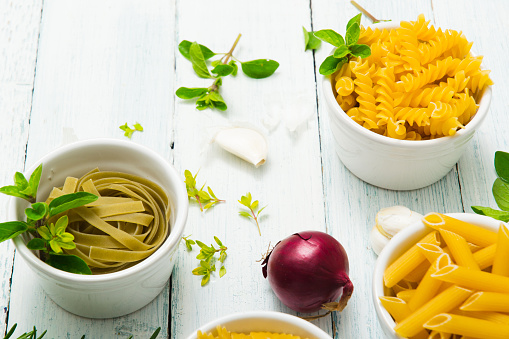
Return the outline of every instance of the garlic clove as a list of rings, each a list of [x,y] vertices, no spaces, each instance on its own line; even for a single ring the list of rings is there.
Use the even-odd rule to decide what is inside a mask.
[[[221,147],[227,151],[254,165],[256,167],[258,167],[266,162],[268,147],[265,137],[259,132],[250,128],[240,127],[221,129],[215,136],[214,141]]]
[[[392,237],[404,228],[422,219],[422,215],[403,206],[394,206],[382,209],[377,214],[375,220],[375,225],[370,234],[370,240],[373,250],[378,255]]]

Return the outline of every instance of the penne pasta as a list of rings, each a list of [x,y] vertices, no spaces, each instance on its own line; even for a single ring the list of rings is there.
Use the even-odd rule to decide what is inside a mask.
[[[442,313],[435,316],[425,323],[424,326],[427,329],[458,334],[465,336],[470,336],[476,338],[505,339],[509,338],[509,325],[506,325],[475,318],[451,314]]]
[[[480,270],[479,266],[475,260],[467,242],[464,238],[457,234],[443,229],[439,229],[440,233],[447,245],[456,264],[472,269]]]
[[[432,263],[422,280],[415,290],[414,294],[408,302],[408,305],[411,310],[415,310],[419,308],[427,302],[437,295],[439,289],[442,283],[443,282],[430,276],[438,270],[437,263]]]
[[[481,270],[483,270],[493,265],[493,263],[495,255],[497,245],[496,244],[492,244],[478,251],[473,254],[474,259],[477,263],[479,266]]]
[[[509,290],[509,277],[501,276],[482,271],[478,271],[455,265],[451,265],[444,267],[431,275],[431,276],[440,280],[452,283],[457,285],[476,290],[483,290],[491,292],[497,292],[504,293]]]
[[[504,313],[479,311],[480,312],[474,311],[466,311],[456,310],[452,313],[456,314],[473,317],[498,323],[505,324],[509,325],[509,315]]]
[[[407,303],[403,299],[396,297],[389,297],[385,296],[379,298],[381,303],[388,312],[393,318],[396,323],[398,323],[405,319],[411,312],[410,308],[409,308]]]
[[[444,253],[444,249],[439,246],[434,244],[424,243],[419,243],[421,244],[417,244],[417,246],[421,251],[421,253],[425,256],[429,263],[434,263],[439,256]]]
[[[496,249],[492,269],[492,273],[504,276],[509,276],[509,231],[505,225],[501,222],[499,230]]]
[[[477,292],[470,296],[460,308],[460,310],[467,311],[482,311],[505,312],[509,312],[509,294],[507,293],[481,292]],[[508,293],[509,291],[509,285],[508,287]]]
[[[434,330],[429,334],[428,339],[450,339],[452,338],[452,334],[451,333],[447,333]]]
[[[414,297],[416,293],[416,289],[411,289],[413,290],[405,290],[398,293],[397,292],[397,297],[403,300],[407,303]]]

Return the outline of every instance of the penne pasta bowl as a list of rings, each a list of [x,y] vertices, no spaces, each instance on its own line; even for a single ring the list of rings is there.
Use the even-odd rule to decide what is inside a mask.
[[[203,334],[208,333],[212,333],[212,335],[218,335],[217,328],[219,326],[223,327],[232,332],[248,334],[251,332],[261,332],[284,333],[309,339],[332,339],[329,335],[318,327],[307,321],[298,317],[285,313],[270,311],[246,311],[223,316],[211,321],[197,329],[186,338],[189,339],[198,339],[197,331],[201,331]]]
[[[46,155],[26,172],[24,176],[29,177],[39,164],[43,165],[41,178],[37,195],[37,201],[44,201],[50,194],[54,187],[62,187],[67,177],[80,177],[97,167],[102,171],[108,171],[128,173],[158,185],[169,202],[169,210],[162,222],[164,229],[169,231],[160,238],[159,246],[139,262],[110,273],[85,275],[66,272],[49,265],[40,259],[37,252],[29,249],[26,244],[29,239],[26,233],[13,239],[16,252],[24,261],[16,263],[28,274],[33,273],[34,279],[54,302],[66,310],[80,316],[92,318],[108,318],[120,316],[136,311],[150,302],[165,288],[172,272],[187,217],[188,199],[183,179],[168,161],[152,150],[132,142],[112,139],[93,139],[76,142],[60,148]],[[13,197],[10,202],[9,217],[13,220],[27,220],[24,211],[28,205],[26,201]]]
[[[445,136],[427,140],[401,140],[377,133],[363,126],[360,114],[357,122],[343,110],[337,100],[338,95],[334,86],[335,73],[329,76],[323,76],[321,83],[321,92],[329,118],[335,151],[346,168],[353,174],[367,183],[383,188],[394,190],[409,190],[418,189],[432,184],[444,177],[454,166],[467,148],[470,141],[487,116],[492,94],[491,86],[486,86],[482,92],[477,95],[476,100],[478,107],[477,111],[464,126],[451,136]],[[399,26],[393,22],[370,25],[371,29],[393,29]],[[373,98],[372,107],[382,105]],[[355,90],[350,96],[358,103]],[[381,113],[372,109],[373,115]],[[401,121],[395,115],[394,120]],[[379,122],[383,127],[388,125]]]
[[[380,300],[381,297],[389,296],[393,295],[384,284],[384,274],[389,266],[404,253],[415,245],[421,239],[433,229],[427,226],[423,222],[419,221],[397,233],[389,242],[387,246],[382,251],[377,259],[373,275],[372,286],[372,299],[379,322],[387,338],[395,339],[399,339],[403,338],[395,332],[394,328],[396,324],[393,318],[385,308]],[[485,230],[497,232],[500,226],[501,222],[489,217],[475,214],[465,213],[451,213],[445,215],[477,226]]]

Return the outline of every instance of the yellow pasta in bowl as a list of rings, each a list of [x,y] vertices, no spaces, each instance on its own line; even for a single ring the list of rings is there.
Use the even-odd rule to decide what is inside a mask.
[[[370,45],[371,55],[366,58],[352,58],[332,75],[323,77],[322,88],[336,151],[343,164],[360,179],[379,187],[400,190],[417,189],[431,184],[442,178],[457,162],[467,147],[468,143],[487,115],[492,94],[490,72],[481,67],[483,57],[471,53],[472,44],[461,32],[433,27],[422,15],[414,21],[380,23],[361,29],[359,44]]]
[[[506,270],[509,266],[509,260],[506,255],[509,248],[509,238],[507,226],[501,222],[485,216],[459,213],[446,215],[435,213],[431,213],[423,217],[422,223],[409,227],[396,235],[378,257],[373,278],[373,300],[378,317],[384,331],[390,338],[440,338],[440,334],[453,334],[476,338],[509,338],[509,318],[507,314],[509,298],[509,274]],[[421,279],[411,283],[408,278],[415,276],[415,272],[420,270],[423,264],[425,272]],[[403,291],[399,286],[406,286]]]

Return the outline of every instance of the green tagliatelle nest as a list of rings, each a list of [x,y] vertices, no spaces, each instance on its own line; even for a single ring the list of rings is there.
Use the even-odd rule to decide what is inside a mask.
[[[46,203],[62,195],[82,191],[92,193],[99,196],[98,201],[64,212],[69,218],[69,224],[66,231],[72,234],[75,238],[76,248],[64,252],[83,258],[94,274],[101,274],[114,272],[130,267],[151,255],[167,238],[169,231],[170,201],[167,194],[160,186],[149,180],[130,174],[94,169],[79,179],[71,177],[66,178],[63,188],[54,188],[48,198]],[[65,214],[60,214],[53,217],[49,222],[53,222]]]

